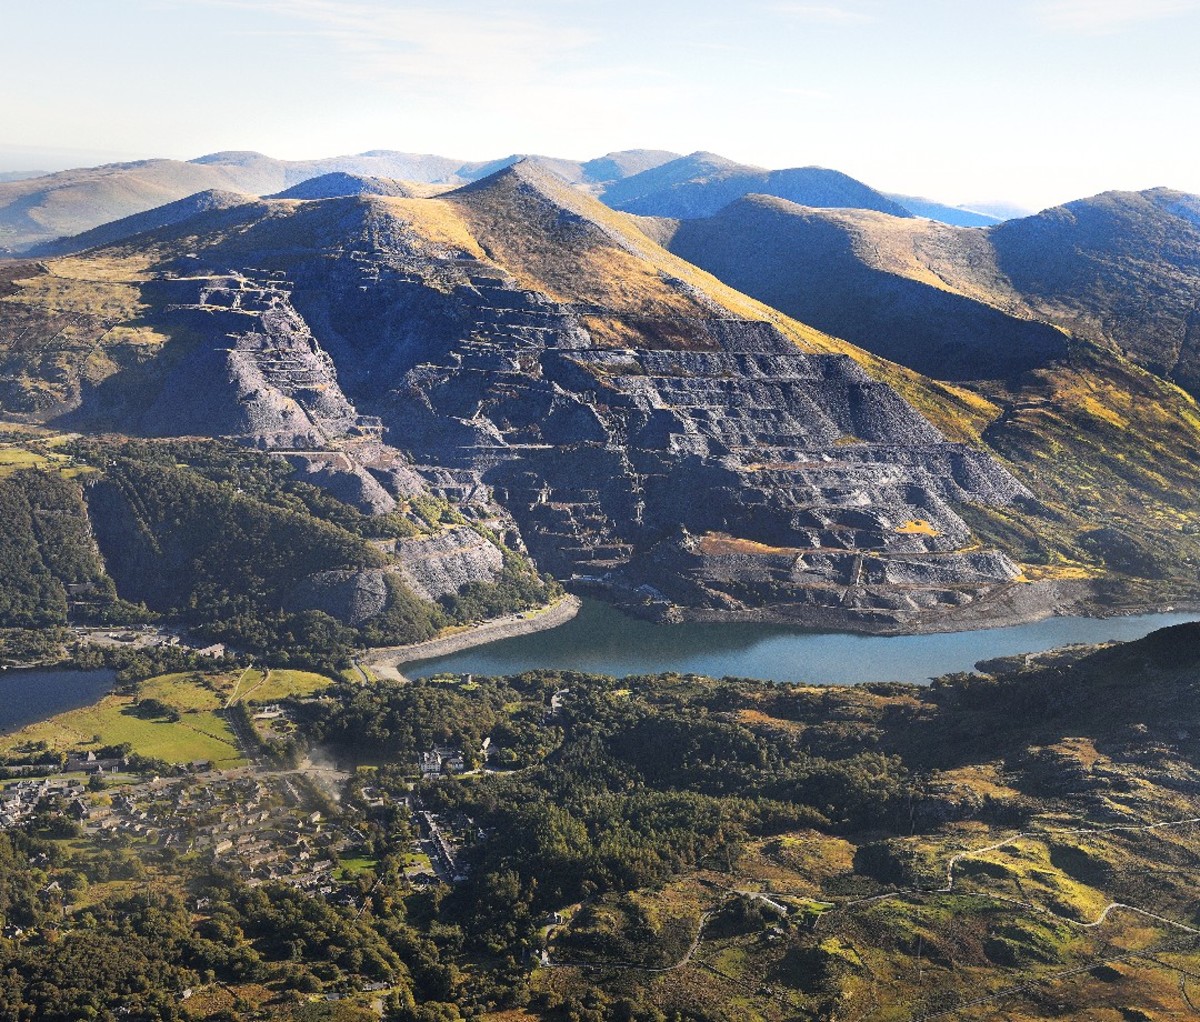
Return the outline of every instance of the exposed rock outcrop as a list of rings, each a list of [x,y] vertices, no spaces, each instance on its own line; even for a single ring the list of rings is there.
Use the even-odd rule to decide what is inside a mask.
[[[389,593],[383,568],[355,571],[333,571],[317,574],[305,580],[290,594],[284,608],[291,611],[313,609],[322,611],[351,626],[359,626],[383,611],[387,604]]]
[[[470,528],[459,527],[431,536],[397,542],[395,551],[401,577],[413,592],[425,599],[434,600],[442,596],[455,594],[472,582],[492,582],[503,567],[503,555],[498,547]]]

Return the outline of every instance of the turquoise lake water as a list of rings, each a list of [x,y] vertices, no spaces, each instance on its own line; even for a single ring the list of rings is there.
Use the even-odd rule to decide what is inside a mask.
[[[540,668],[557,668],[620,676],[671,671],[783,681],[850,685],[867,681],[897,681],[924,683],[941,674],[971,670],[976,662],[1000,656],[1039,651],[1069,644],[1136,639],[1156,629],[1200,618],[1200,614],[1166,613],[1114,618],[1055,618],[1013,627],[938,634],[886,637],[799,631],[782,626],[744,623],[660,625],[627,617],[601,601],[585,600],[578,617],[556,629],[497,642],[399,668],[409,677],[422,677],[442,672],[502,675]]]

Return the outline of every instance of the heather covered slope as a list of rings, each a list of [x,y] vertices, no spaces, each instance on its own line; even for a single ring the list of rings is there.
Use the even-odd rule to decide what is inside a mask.
[[[992,413],[984,402],[881,361],[746,298],[653,243],[632,217],[611,210],[528,160],[447,196],[429,199],[363,196],[256,203],[236,225],[212,211],[30,274],[9,303],[28,312],[54,290],[86,296],[106,274],[126,304],[70,356],[59,353],[58,401],[38,396],[39,346],[8,353],[32,383],[16,396],[30,412],[76,426],[171,436],[209,430],[294,457],[332,449],[369,453],[379,438],[412,454],[418,471],[441,493],[471,502],[495,492],[541,565],[562,577],[588,577],[627,600],[717,612],[760,613],[878,628],[937,619],[991,595],[1011,596],[1020,571],[1000,552],[979,547],[955,508],[969,503],[1001,508],[1026,498],[1026,490],[979,448],[946,441],[936,423],[960,436],[979,431]],[[113,344],[137,323],[140,349]],[[386,476],[374,461],[354,454],[376,480]]]

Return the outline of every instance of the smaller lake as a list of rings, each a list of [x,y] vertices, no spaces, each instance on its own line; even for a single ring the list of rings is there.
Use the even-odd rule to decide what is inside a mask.
[[[898,681],[922,684],[945,673],[971,670],[978,661],[1014,654],[1043,651],[1068,644],[1137,639],[1159,628],[1200,619],[1198,614],[1168,613],[1112,618],[1053,618],[1014,627],[937,634],[887,637],[798,631],[784,626],[744,623],[660,625],[628,617],[606,604],[586,599],[578,616],[559,628],[501,641],[399,668],[410,677],[426,677],[440,672],[503,675],[541,668],[566,669],[617,676],[674,672],[824,684],[852,684],[870,681]]]
[[[0,671],[0,733],[6,733],[69,710],[91,705],[112,689],[115,679],[115,672],[107,669],[91,670],[20,669]]]

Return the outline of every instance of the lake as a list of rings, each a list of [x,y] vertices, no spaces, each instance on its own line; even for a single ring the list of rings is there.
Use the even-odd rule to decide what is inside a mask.
[[[20,669],[0,671],[0,733],[6,733],[65,711],[91,705],[112,689],[116,672],[107,669],[91,670]]]
[[[399,667],[408,677],[426,677],[440,672],[504,675],[545,667],[619,676],[677,671],[718,677],[733,676],[778,681],[838,684],[884,681],[922,683],[946,673],[971,670],[976,662],[996,657],[1052,649],[1061,645],[1135,639],[1161,627],[1200,619],[1200,614],[1168,613],[1101,619],[1075,617],[1053,618],[1014,627],[912,636],[867,636],[799,631],[785,626],[745,623],[661,625],[631,618],[598,600],[585,600],[577,618],[550,631],[494,642],[450,655]]]

